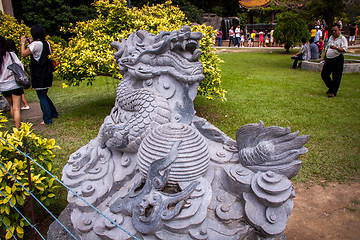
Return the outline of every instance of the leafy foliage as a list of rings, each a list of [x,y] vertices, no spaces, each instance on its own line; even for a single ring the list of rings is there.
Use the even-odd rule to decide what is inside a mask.
[[[16,150],[1,139],[0,140],[0,164],[5,167],[0,169],[0,190],[6,197],[0,194],[0,216],[9,228],[10,232],[1,221],[0,224],[1,228],[0,232],[6,232],[5,239],[11,239],[12,233],[17,235],[20,239],[24,237],[24,227],[28,224],[12,206],[13,205],[18,209],[24,209],[27,200],[29,195],[15,180],[8,172],[9,172],[24,186],[29,190],[27,171],[27,165],[26,160],[23,155]],[[36,160],[39,164],[52,173],[56,170],[52,165],[54,156],[53,149],[59,148],[53,139],[47,139],[33,133],[31,129],[31,124],[27,123],[22,123],[20,129],[14,128],[12,133],[0,131],[0,136],[14,146],[25,152],[25,145],[28,148],[30,157]],[[55,196],[54,192],[56,187],[54,184],[54,179],[47,175],[47,173],[31,162],[31,177],[33,194],[47,206],[53,202]],[[6,118],[0,114],[0,123],[5,122]]]
[[[272,8],[275,10],[280,10],[281,12],[294,11],[299,14],[302,19],[311,24],[314,20],[321,19],[325,20],[329,27],[332,25],[336,18],[342,18],[344,25],[349,22],[355,22],[357,17],[360,13],[360,0],[277,0],[278,6]]]
[[[336,17],[341,17],[346,15],[345,12],[347,3],[343,0],[310,0],[312,1],[307,1],[304,6],[303,10],[306,14],[309,17],[306,19],[324,19],[329,27],[331,27]]]
[[[178,30],[183,25],[190,24],[185,19],[184,13],[177,7],[173,6],[170,1],[163,4],[152,6],[144,6],[141,8],[127,8],[125,0],[98,0],[93,3],[98,13],[98,18],[84,22],[78,22],[67,30],[75,36],[69,40],[67,48],[61,48],[58,44],[54,52],[61,64],[57,69],[58,77],[64,81],[68,85],[77,85],[86,79],[90,85],[97,75],[111,76],[115,78],[121,77],[113,57],[114,49],[111,48],[110,43],[122,39],[126,39],[129,33],[142,29],[154,34],[158,34],[161,30],[166,31]],[[204,38],[200,41],[200,47],[203,53],[201,60],[204,65],[204,72],[206,77],[200,87],[199,94],[205,95],[209,98],[216,96],[224,99],[224,91],[221,86],[221,82],[219,72],[219,65],[221,61],[214,53],[210,46],[213,44],[214,32],[211,27],[201,26],[194,26],[192,30],[200,31],[204,34]]]
[[[275,26],[274,33],[274,37],[276,40],[280,40],[284,45],[285,50],[286,48],[286,52],[289,52],[290,47],[291,47],[300,42],[301,39],[304,38],[308,39],[309,37],[309,32],[307,27],[306,22],[297,15],[289,12],[290,13],[286,13],[280,14],[277,18],[277,25]]]
[[[25,1],[19,0],[12,0],[13,4],[14,12],[16,18],[21,19],[29,26],[36,24],[40,24],[46,29],[48,34],[53,35],[59,35],[60,26],[69,26],[69,24],[78,21],[85,21],[92,18],[96,17],[96,12],[94,8],[90,6],[92,0],[79,0],[75,1],[67,0],[29,0]]]
[[[20,52],[20,40],[21,36],[30,36],[30,28],[22,22],[18,23],[15,18],[0,12],[0,35],[1,35],[7,39],[11,39],[15,42],[18,52]]]
[[[191,1],[187,0],[174,0],[172,1],[173,5],[174,5],[179,7],[181,11],[183,11],[187,19],[192,22],[200,23],[202,15],[203,15],[204,11],[195,6],[195,3],[191,3]],[[166,2],[166,0],[154,0],[150,1],[146,0],[132,0],[131,2],[131,6],[134,6],[140,8],[144,6],[145,5],[149,5],[162,4]]]
[[[220,66],[223,61],[216,55],[213,47],[212,47],[214,39],[213,40],[213,35],[215,32],[212,28],[204,25],[198,25],[192,27],[192,31],[198,31],[203,33],[204,37],[200,41],[200,49],[202,50],[202,54],[200,60],[203,65],[205,79],[201,82],[198,91],[199,95],[205,95],[208,99],[212,99],[215,97],[219,97],[225,100],[225,95],[226,91],[223,89],[221,81]]]

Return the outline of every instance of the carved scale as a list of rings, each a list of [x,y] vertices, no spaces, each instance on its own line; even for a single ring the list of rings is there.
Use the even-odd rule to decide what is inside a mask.
[[[193,102],[200,82],[204,79],[200,58],[199,41],[202,37],[201,33],[191,32],[189,26],[184,26],[179,31],[163,32],[156,36],[141,30],[130,35],[128,39],[112,43],[117,50],[115,57],[124,78],[118,86],[115,105],[99,131],[98,137],[71,155],[67,165],[63,169],[62,181],[132,234],[141,239],[285,239],[284,231],[293,206],[294,189],[289,179],[298,173],[301,163],[298,157],[308,151],[303,145],[308,141],[309,136],[298,136],[297,132],[291,133],[289,128],[275,127],[264,127],[263,123],[245,125],[238,130],[234,141],[204,119],[195,116]],[[94,211],[75,196],[69,192],[68,197],[71,223],[76,235],[81,239],[93,240],[102,239],[130,239],[131,237]]]

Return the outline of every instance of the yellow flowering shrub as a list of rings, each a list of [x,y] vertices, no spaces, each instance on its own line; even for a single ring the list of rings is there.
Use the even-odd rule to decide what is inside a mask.
[[[15,43],[19,54],[20,50],[20,40],[21,36],[31,36],[30,33],[30,28],[22,22],[20,23],[19,24],[15,18],[0,12],[0,35],[7,39],[12,39]],[[23,63],[25,59],[21,59],[21,56],[18,56]]]
[[[27,167],[27,163],[24,156],[3,140],[4,139],[20,150],[26,153],[25,144],[28,148],[30,157],[35,160],[43,167],[53,174],[55,170],[52,165],[54,156],[53,149],[59,148],[55,143],[55,139],[47,139],[35,134],[31,129],[32,124],[26,123],[22,123],[20,129],[14,128],[12,133],[0,130],[0,162],[3,167],[0,167],[0,190],[4,195],[0,194],[0,217],[10,229],[6,228],[2,221],[0,221],[0,238],[11,239],[13,234],[18,238],[23,238],[24,234],[24,227],[28,224],[20,215],[12,205],[20,210],[24,210],[25,204],[29,197],[29,195],[20,185],[8,172],[9,172],[24,186],[29,190]],[[54,192],[56,188],[54,184],[55,179],[50,176],[43,170],[31,162],[30,168],[33,194],[46,206],[50,205],[54,200],[55,195]],[[3,128],[3,123],[7,121],[0,111],[0,128]]]
[[[161,30],[166,31],[171,31],[180,29],[184,25],[190,25],[190,22],[186,21],[184,13],[177,7],[171,5],[171,1],[161,4],[153,6],[145,6],[142,8],[127,8],[127,4],[125,0],[96,0],[93,4],[98,12],[98,18],[84,22],[79,22],[64,31],[68,31],[74,35],[70,40],[67,48],[62,48],[58,45],[54,47],[57,58],[61,63],[57,69],[58,77],[65,82],[64,86],[78,85],[82,81],[87,80],[89,85],[97,75],[103,75],[122,78],[114,61],[113,53],[116,51],[110,47],[110,43],[122,39],[126,39],[129,33],[142,29],[154,34],[158,34]],[[200,60],[204,66],[205,79],[201,84],[198,94],[205,95],[209,98],[218,97],[225,100],[225,92],[222,88],[219,71],[219,65],[221,61],[215,54],[211,47],[214,41],[214,32],[212,28],[204,25],[199,26],[192,26],[192,31],[200,31],[204,34],[204,38],[200,42],[200,48],[203,54]]]

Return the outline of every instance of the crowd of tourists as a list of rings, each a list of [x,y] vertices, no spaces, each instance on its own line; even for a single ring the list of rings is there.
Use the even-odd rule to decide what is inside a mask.
[[[228,47],[245,47],[245,40],[247,44],[247,47],[254,47],[254,44],[258,39],[259,45],[257,46],[262,47],[273,47],[275,46],[273,34],[275,30],[262,30],[258,32],[255,30],[249,33],[246,33],[240,29],[240,25],[238,25],[234,30],[234,26],[230,27],[228,34],[229,38],[229,43]],[[218,42],[218,46],[222,46],[222,41],[224,34],[221,29],[219,29],[217,38]]]
[[[295,68],[301,66],[301,62],[297,66],[297,62],[302,60],[306,61],[319,59],[326,56],[322,54],[326,48],[327,49],[328,44],[331,34],[331,32],[329,36],[329,30],[327,25],[324,20],[321,24],[320,21],[316,21],[314,26],[310,32],[310,39],[307,41],[302,38],[302,44],[301,51],[291,57],[295,60],[292,68]],[[354,45],[357,36],[358,28],[356,24],[352,24],[349,28],[349,37],[347,45]],[[340,36],[338,37],[345,38],[342,34],[343,32],[343,27],[340,19],[336,24],[332,25],[339,27]]]
[[[280,46],[280,42],[276,42],[273,36],[274,30],[254,30],[250,32],[240,30],[240,24],[235,29],[232,25],[228,32],[229,40],[228,47],[245,47],[245,40],[248,47],[255,47],[255,43],[259,43],[256,45],[259,47],[269,47]],[[320,58],[323,50],[328,40],[329,36],[329,32],[328,27],[325,21],[321,21],[317,20],[313,26],[310,32],[311,38],[315,45],[318,46],[319,58]],[[352,24],[349,27],[349,40],[349,45],[354,45],[358,32],[358,27],[356,24]],[[217,41],[218,46],[222,46],[222,42],[224,35],[221,29],[218,29]],[[341,32],[343,31],[342,22],[340,19],[337,23],[340,27]]]
[[[353,24],[350,26],[348,31],[349,37],[348,39],[343,36],[343,28],[341,20],[331,26],[330,30],[325,21],[316,21],[313,27],[310,31],[310,39],[301,38],[301,50],[291,57],[294,61],[291,68],[294,69],[301,67],[302,61],[319,60],[323,65],[321,76],[327,88],[326,94],[331,98],[336,96],[340,85],[344,64],[344,58],[343,54],[347,51],[349,44],[354,46],[358,31],[357,25]],[[229,39],[229,47],[244,47],[245,40],[247,40],[247,47],[254,47],[254,42],[258,42],[258,47],[272,47],[276,45],[280,46],[280,42],[276,44],[273,36],[274,30],[260,30],[258,33],[255,29],[250,33],[245,34],[240,28],[240,24],[236,28],[232,27],[228,31]],[[220,28],[218,31],[218,45],[222,47],[222,38],[224,34]]]

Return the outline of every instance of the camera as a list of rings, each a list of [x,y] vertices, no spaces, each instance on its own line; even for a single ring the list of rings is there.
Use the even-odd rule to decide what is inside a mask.
[[[26,42],[30,43],[30,40],[27,36],[26,38]]]

